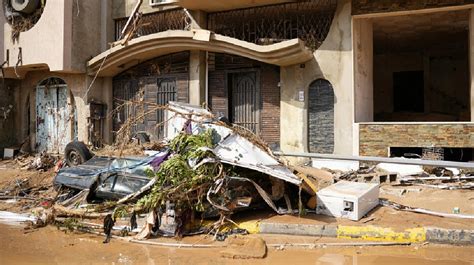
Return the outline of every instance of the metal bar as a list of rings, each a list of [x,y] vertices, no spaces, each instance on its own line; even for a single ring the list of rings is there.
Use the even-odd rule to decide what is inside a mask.
[[[463,168],[470,169],[474,169],[474,162],[457,162],[449,161],[433,160],[413,159],[391,158],[380,157],[362,156],[355,156],[341,155],[329,154],[307,153],[287,152],[289,153],[278,152],[273,153],[278,156],[304,157],[311,158],[333,159],[336,160],[361,161],[367,162],[390,163],[394,164],[417,165],[427,166],[446,167]]]
[[[121,34],[120,39],[122,39],[132,20],[133,20],[141,5],[143,0],[138,0],[132,12],[123,29],[122,30]]]

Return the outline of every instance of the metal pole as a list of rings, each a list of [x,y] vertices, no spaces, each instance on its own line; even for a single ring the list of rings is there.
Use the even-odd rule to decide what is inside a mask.
[[[278,152],[273,153],[278,156],[304,157],[309,158],[316,158],[337,160],[358,161],[371,162],[386,163],[427,166],[444,167],[462,168],[469,169],[474,169],[474,162],[457,162],[437,160],[410,159],[398,158],[370,157],[372,156],[355,156],[341,155],[329,154],[307,153],[287,152],[289,153]]]

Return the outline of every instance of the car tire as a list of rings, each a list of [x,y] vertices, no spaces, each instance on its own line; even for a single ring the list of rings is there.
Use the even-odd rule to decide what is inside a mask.
[[[87,147],[83,142],[73,141],[75,142],[70,142],[66,147],[64,152],[66,164],[71,167],[79,165],[87,161],[92,158],[92,154]]]

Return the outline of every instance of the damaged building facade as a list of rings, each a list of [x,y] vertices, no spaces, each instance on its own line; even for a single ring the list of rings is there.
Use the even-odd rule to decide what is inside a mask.
[[[303,1],[270,0],[196,1],[186,0],[166,1],[144,0],[136,13],[136,0],[75,1],[69,0],[25,1],[3,0],[0,51],[3,79],[0,92],[0,147],[21,146],[32,151],[62,152],[66,143],[75,139],[96,145],[109,144],[114,141],[114,134],[130,115],[146,114],[134,129],[136,133],[147,133],[153,140],[163,138],[165,117],[162,112],[148,113],[142,108],[126,107],[114,112],[124,101],[149,102],[160,104],[175,101],[207,106],[215,115],[227,117],[232,123],[245,127],[262,137],[273,150],[352,155],[383,156],[398,156],[404,153],[441,153],[445,159],[460,161],[474,160],[474,4],[468,0],[411,1],[376,0],[325,0]]]

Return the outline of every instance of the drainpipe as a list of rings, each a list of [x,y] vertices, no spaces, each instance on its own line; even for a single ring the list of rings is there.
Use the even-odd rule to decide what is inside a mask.
[[[101,51],[103,51],[107,50],[107,20],[110,18],[107,16],[108,10],[108,4],[109,0],[101,0],[101,24],[100,33],[101,47]]]

